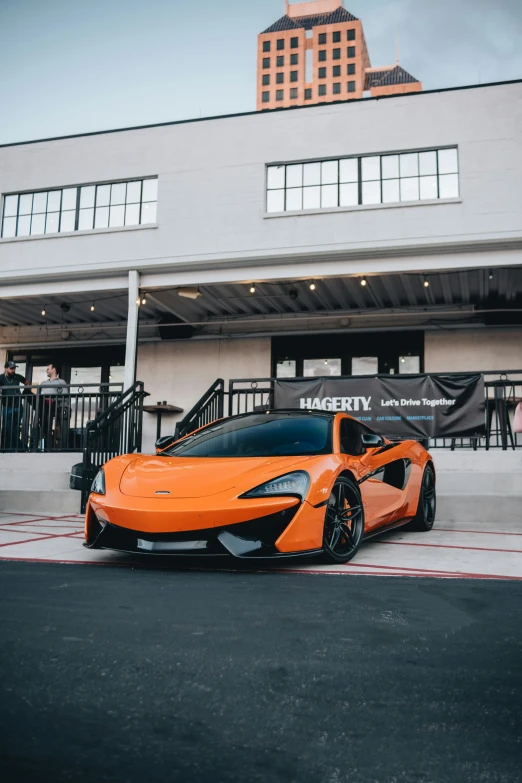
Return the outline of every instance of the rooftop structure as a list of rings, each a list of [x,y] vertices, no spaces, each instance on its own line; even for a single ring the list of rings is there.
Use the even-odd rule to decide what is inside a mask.
[[[285,0],[285,14],[261,33],[258,38],[257,110],[262,110],[342,100],[421,91],[423,85],[397,63],[372,69],[361,21],[343,7],[343,0],[317,0],[292,4]]]

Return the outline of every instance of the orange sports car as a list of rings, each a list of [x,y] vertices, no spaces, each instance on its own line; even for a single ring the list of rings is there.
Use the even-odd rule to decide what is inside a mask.
[[[87,547],[113,549],[127,552],[166,555],[232,555],[239,558],[317,556],[337,564],[351,560],[364,539],[409,522],[418,530],[431,530],[436,515],[435,472],[431,456],[418,441],[389,442],[349,415],[297,410],[273,410],[246,414],[218,420],[163,448],[155,455],[130,454],[110,459],[95,477],[86,512],[85,534]]]

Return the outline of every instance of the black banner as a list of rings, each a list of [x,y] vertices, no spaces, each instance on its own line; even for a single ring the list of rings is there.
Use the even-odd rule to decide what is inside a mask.
[[[482,375],[440,376],[413,376],[359,377],[345,378],[321,378],[306,380],[276,380],[275,384],[275,408],[296,408],[337,412],[344,411],[363,422],[380,434],[386,436],[420,438],[471,436],[485,434],[485,404],[484,379]]]

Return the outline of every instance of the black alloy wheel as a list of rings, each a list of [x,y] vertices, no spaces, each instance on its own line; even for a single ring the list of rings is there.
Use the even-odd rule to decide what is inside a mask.
[[[425,469],[422,479],[417,512],[411,523],[411,529],[426,532],[432,529],[434,524],[436,511],[436,500],[435,477],[433,469],[428,465]]]
[[[346,563],[354,557],[358,550],[364,534],[364,510],[360,492],[355,482],[347,477],[340,477],[336,480],[326,507],[323,540],[323,550],[326,561],[332,563]]]

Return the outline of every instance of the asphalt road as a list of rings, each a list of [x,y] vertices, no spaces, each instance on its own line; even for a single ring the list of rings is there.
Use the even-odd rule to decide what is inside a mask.
[[[234,783],[298,781],[302,783],[515,783],[522,778],[522,583],[280,574],[180,572],[169,570],[1,562],[0,567],[0,778],[3,783],[61,782]]]

